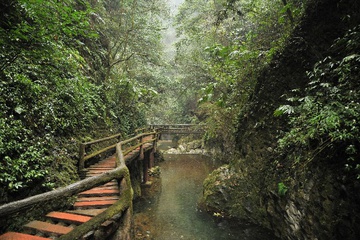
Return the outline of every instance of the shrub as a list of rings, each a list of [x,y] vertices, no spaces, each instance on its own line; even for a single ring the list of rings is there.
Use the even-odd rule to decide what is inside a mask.
[[[289,105],[284,105],[280,107],[275,111],[275,115],[280,115],[285,113],[289,115],[290,130],[279,140],[279,146],[281,151],[290,153],[289,157],[293,159],[298,159],[306,151],[310,151],[311,153],[306,160],[310,161],[320,154],[324,157],[330,159],[340,159],[345,158],[347,161],[345,165],[347,169],[356,169],[358,174],[357,178],[360,178],[359,172],[360,168],[359,156],[360,154],[360,105],[359,101],[360,97],[360,55],[359,51],[360,47],[360,26],[350,30],[344,37],[337,40],[332,47],[333,54],[318,62],[312,71],[307,74],[310,80],[303,93],[298,90],[293,90],[294,96],[288,98]]]

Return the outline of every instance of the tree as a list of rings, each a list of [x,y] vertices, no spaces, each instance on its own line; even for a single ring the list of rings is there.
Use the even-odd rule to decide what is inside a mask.
[[[360,96],[360,86],[358,81],[360,74],[358,67],[360,60],[359,52],[360,26],[357,26],[346,33],[343,37],[336,40],[330,50],[332,54],[326,57],[322,60],[316,63],[312,71],[308,73],[309,82],[304,90],[296,89],[292,90],[293,95],[287,98],[289,104],[280,106],[275,112],[276,116],[285,114],[289,116],[290,131],[285,132],[279,142],[279,150],[282,155],[287,155],[287,160],[295,164],[304,162],[309,163],[315,159],[324,158],[330,161],[337,161],[345,165],[347,171],[358,179],[360,179],[360,163],[358,158],[360,150],[360,131],[358,121],[360,117],[360,104],[358,100]]]
[[[93,6],[96,12],[94,19],[95,27],[99,33],[102,47],[101,54],[105,57],[103,63],[105,73],[104,78],[100,80],[99,84],[103,85],[105,90],[104,95],[105,101],[110,103],[106,114],[108,119],[130,132],[138,125],[143,125],[145,120],[144,112],[146,108],[141,108],[146,103],[152,100],[156,95],[158,75],[154,74],[163,63],[161,54],[162,50],[161,40],[162,20],[167,14],[166,4],[161,0],[153,0],[149,1],[139,0],[117,1],[111,0],[103,1],[99,1]],[[139,122],[133,121],[134,118],[139,120]]]
[[[80,131],[89,127],[98,120],[101,102],[94,94],[97,90],[96,86],[90,83],[83,74],[83,70],[87,65],[78,50],[83,43],[79,39],[83,37],[97,37],[91,29],[88,20],[89,12],[86,4],[75,4],[71,1],[54,2],[50,1],[30,1],[21,0],[4,2],[1,8],[5,12],[1,14],[0,25],[0,92],[0,147],[1,169],[0,180],[2,192],[17,192],[25,189],[29,190],[34,183],[41,182],[44,187],[54,187],[55,181],[51,180],[46,183],[45,179],[48,175],[53,161],[49,156],[52,148],[51,144],[56,136],[68,136],[75,131]]]
[[[5,200],[12,195],[20,198],[19,191],[24,195],[65,184],[77,178],[76,169],[77,142],[101,133],[106,134],[120,131],[125,135],[145,124],[144,102],[152,100],[155,93],[153,89],[158,76],[153,74],[152,67],[161,65],[161,47],[160,40],[161,24],[160,20],[164,5],[162,1],[129,0],[125,1],[108,0],[98,1],[44,1],[15,0],[0,2],[0,134],[0,169],[1,199]]]
[[[185,1],[181,8],[177,17],[178,33],[181,38],[177,45],[177,57],[179,65],[184,69],[184,81],[191,82],[195,92],[201,92],[202,97],[198,99],[201,104],[199,115],[203,121],[208,122],[208,139],[220,143],[229,151],[233,150],[234,135],[236,119],[245,105],[254,88],[258,72],[270,61],[275,52],[281,48],[286,38],[290,33],[294,23],[300,15],[301,5],[298,1],[293,1],[237,0],[208,1],[196,0],[194,1]]]

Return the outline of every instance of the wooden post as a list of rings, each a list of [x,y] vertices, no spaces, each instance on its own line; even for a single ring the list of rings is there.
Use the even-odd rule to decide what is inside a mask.
[[[155,139],[153,143],[153,146],[155,153],[157,149],[157,144],[159,139],[159,135],[157,131],[154,136]]]
[[[148,166],[147,161],[144,161],[143,164],[143,183],[149,182],[148,181],[148,177],[149,179],[148,172],[148,168],[149,170]]]
[[[144,158],[144,148],[143,141],[144,143],[144,138],[142,135],[140,138],[140,142],[141,144],[140,149],[139,160],[143,160]]]
[[[144,138],[142,135],[140,138],[141,147],[140,145],[139,161],[142,161],[143,169],[143,180],[142,178],[143,183],[146,183],[148,180],[148,162],[147,164],[148,159],[146,155],[145,157],[144,151],[144,147],[143,142],[144,142]]]
[[[155,148],[151,148],[153,149],[149,152],[149,161],[148,159],[149,168],[155,167],[154,166],[154,162]]]
[[[84,174],[85,162],[84,158],[85,154],[85,149],[86,145],[82,143],[81,143],[79,147],[79,169],[78,169],[80,177],[83,178],[84,178]]]
[[[148,181],[149,177],[148,173],[149,167],[149,154],[147,153],[145,157],[144,156],[142,163],[143,161],[143,182],[145,185]]]

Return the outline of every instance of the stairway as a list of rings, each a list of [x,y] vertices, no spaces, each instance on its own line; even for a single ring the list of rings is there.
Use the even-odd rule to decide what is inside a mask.
[[[104,211],[118,200],[120,195],[119,188],[117,181],[114,180],[105,184],[83,192],[78,194],[76,202],[73,204],[72,208],[64,212],[58,212],[54,211],[47,214],[44,221],[35,220],[28,223],[22,227],[23,229],[22,233],[12,232],[8,232],[0,236],[0,240],[34,240],[55,239],[71,231],[75,227],[89,220],[93,217]],[[112,156],[93,165],[88,168],[87,169],[86,177],[90,177],[99,175],[116,167],[115,156]],[[90,232],[83,239],[90,239],[94,233]],[[110,223],[104,223],[105,226]]]

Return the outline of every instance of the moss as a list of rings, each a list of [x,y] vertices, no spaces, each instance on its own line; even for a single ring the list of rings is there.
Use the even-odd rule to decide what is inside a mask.
[[[239,157],[232,157],[226,154],[231,161],[226,168],[234,172],[229,178],[224,178],[224,169],[215,171],[204,183],[204,206],[218,208],[236,217],[244,218],[271,228],[284,238],[295,238],[290,229],[291,222],[284,212],[290,201],[294,203],[295,209],[305,213],[301,222],[304,236],[322,239],[335,237],[340,240],[344,236],[358,236],[357,224],[359,205],[358,207],[359,187],[354,178],[346,177],[341,171],[342,166],[335,162],[323,161],[319,158],[315,164],[298,164],[285,160],[284,155],[279,155],[276,150],[279,134],[287,130],[286,118],[275,118],[273,114],[275,109],[286,102],[281,96],[288,93],[295,88],[303,89],[309,80],[306,72],[311,71],[315,63],[329,54],[329,50],[335,39],[344,35],[347,30],[357,25],[360,19],[359,11],[359,2],[354,0],[337,1],[333,0],[321,0],[319,1],[309,1],[304,17],[291,36],[282,51],[277,53],[270,64],[264,68],[257,80],[255,91],[247,104],[239,115],[236,141]],[[281,181],[288,187],[288,191],[281,199],[277,193],[277,185]],[[343,224],[335,226],[334,219],[342,219]],[[232,187],[235,181],[236,187]],[[340,226],[348,230],[342,230]]]

